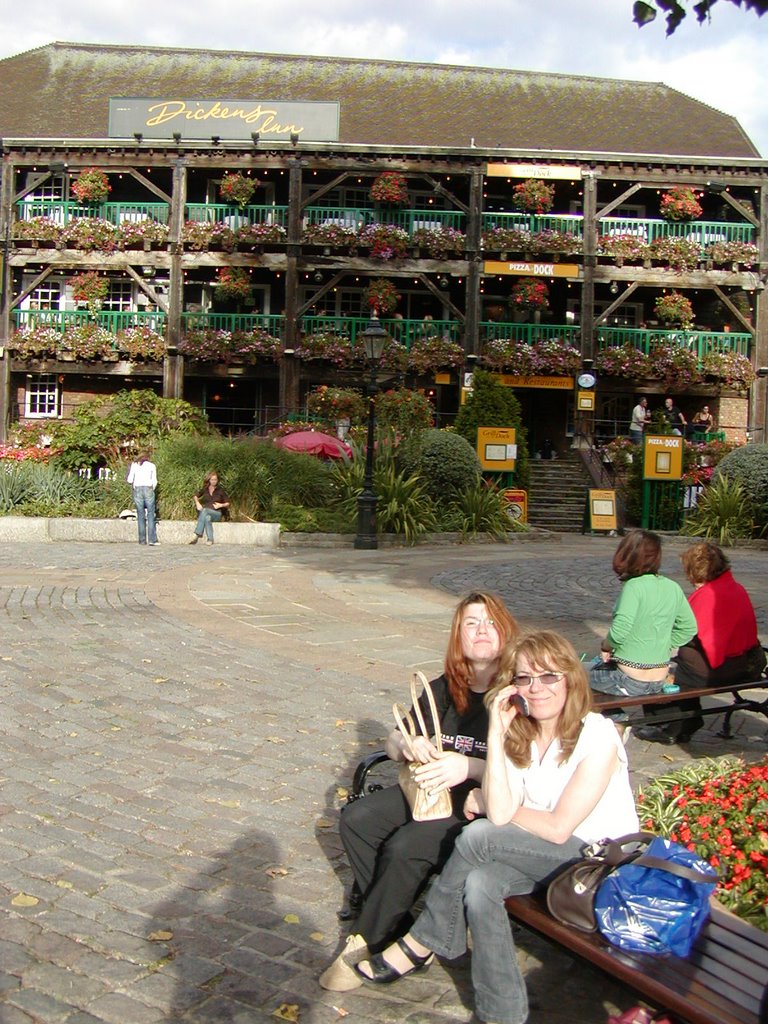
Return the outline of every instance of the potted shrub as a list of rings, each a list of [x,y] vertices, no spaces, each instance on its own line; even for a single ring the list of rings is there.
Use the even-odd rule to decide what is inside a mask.
[[[381,316],[387,316],[395,310],[400,297],[394,284],[387,279],[377,278],[370,281],[365,292],[365,298],[366,304],[373,312],[377,312]]]
[[[694,220],[701,217],[703,211],[692,188],[685,186],[676,186],[662,193],[660,203],[660,214],[663,219],[675,222],[684,222]]]
[[[554,202],[555,186],[539,179],[530,178],[514,186],[513,193],[513,203],[516,209],[535,214],[546,214],[551,210]]]
[[[370,197],[374,202],[389,205],[406,205],[408,200],[407,182],[403,174],[396,172],[383,172],[374,179],[370,189]]]
[[[106,201],[111,190],[107,174],[95,167],[90,167],[80,172],[71,185],[71,192],[80,203],[100,203]]]
[[[75,275],[69,282],[72,287],[73,297],[76,304],[81,306],[85,305],[91,313],[96,313],[101,309],[109,290],[109,280],[94,271],[88,271],[83,273]]]
[[[221,196],[226,202],[238,205],[241,210],[250,202],[259,182],[255,181],[252,177],[238,172],[226,172],[219,184],[219,191]]]
[[[514,309],[524,311],[541,311],[549,309],[549,290],[545,281],[537,278],[523,277],[513,287],[510,299],[510,303]]]
[[[694,320],[694,315],[691,301],[679,292],[669,292],[659,296],[656,300],[654,308],[658,320],[665,324],[690,329]]]

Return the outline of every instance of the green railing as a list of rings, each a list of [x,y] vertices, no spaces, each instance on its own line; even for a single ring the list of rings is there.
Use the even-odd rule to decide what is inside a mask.
[[[137,202],[90,204],[82,204],[75,201],[31,200],[23,200],[16,203],[17,219],[26,220],[36,217],[47,217],[62,227],[76,218],[89,217],[100,218],[118,226],[124,222],[135,222],[148,219],[164,224],[168,223],[170,206],[166,203],[158,202]]]
[[[618,347],[629,344],[647,354],[658,344],[679,345],[697,353],[699,359],[712,352],[732,352],[749,357],[751,335],[746,333],[696,331],[684,330],[679,328],[674,330],[652,330],[618,327],[598,327],[596,335],[596,344],[598,349]]]
[[[211,330],[232,332],[237,331],[245,332],[262,329],[274,337],[282,338],[284,329],[285,318],[281,315],[257,314],[190,313],[186,312],[181,314],[183,332],[187,333],[194,330]]]
[[[358,230],[370,223],[384,223],[402,228],[410,235],[418,228],[434,229],[447,228],[464,231],[465,216],[461,211],[432,209],[393,209],[388,211],[364,207],[353,208],[308,207],[303,211],[304,225],[332,224],[351,229]]]
[[[660,238],[683,238],[701,245],[702,249],[716,242],[731,241],[755,243],[755,228],[747,223],[705,221],[679,222],[651,219],[605,217],[598,220],[598,232],[601,237],[612,237],[622,235],[632,235],[649,244]]]
[[[14,326],[18,329],[33,329],[37,327],[48,327],[63,333],[68,327],[74,327],[87,323],[96,323],[113,333],[131,327],[146,326],[161,335],[165,328],[166,314],[159,311],[103,311],[93,314],[86,310],[37,310],[15,309],[13,313]]]
[[[434,337],[446,338],[460,344],[463,336],[463,327],[459,322],[450,320],[430,320],[382,319],[381,324],[391,338],[404,346],[409,350],[412,344],[421,338]],[[369,316],[352,317],[313,316],[302,316],[301,330],[306,334],[328,333],[340,335],[349,339],[350,344],[354,345],[358,337],[370,322]]]
[[[489,231],[495,228],[519,230],[533,234],[545,231],[551,231],[583,237],[583,217],[579,215],[538,215],[522,213],[512,213],[495,212],[482,214],[482,231]]]
[[[206,204],[186,203],[185,208],[185,218],[190,221],[209,223],[223,223],[232,228],[244,227],[253,224],[262,224],[286,226],[288,217],[288,206],[262,205],[248,205],[243,208],[230,204]]]
[[[480,336],[483,343],[491,340],[498,339],[518,341],[527,344],[543,341],[558,341],[578,348],[580,344],[580,327],[571,325],[547,325],[527,323],[500,323],[491,321],[480,323]]]

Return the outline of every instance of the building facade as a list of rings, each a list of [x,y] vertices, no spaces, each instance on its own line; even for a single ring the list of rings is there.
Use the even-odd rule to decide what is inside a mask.
[[[300,418],[308,390],[320,383],[362,384],[366,371],[359,336],[375,308],[391,339],[382,366],[388,378],[429,392],[441,424],[450,422],[473,367],[486,366],[516,389],[535,450],[546,439],[563,448],[581,431],[593,438],[626,433],[632,406],[641,392],[655,409],[670,392],[688,417],[705,402],[714,410],[717,426],[735,439],[765,440],[765,380],[753,371],[768,364],[768,306],[765,301],[768,168],[735,120],[662,85],[387,62],[56,44],[0,62],[2,289],[0,316],[0,426],[69,414],[84,397],[139,386],[198,403],[225,432],[263,431],[291,414]],[[594,413],[578,415],[576,379],[586,365],[596,377]]]

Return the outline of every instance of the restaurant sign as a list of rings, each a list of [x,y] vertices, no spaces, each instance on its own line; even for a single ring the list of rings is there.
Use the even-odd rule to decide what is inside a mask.
[[[486,177],[511,177],[527,179],[531,178],[557,180],[581,180],[582,174],[582,168],[577,165],[555,165],[543,164],[489,163],[486,169]]]
[[[169,97],[149,98],[112,98],[109,102],[109,138],[130,138],[138,134],[147,139],[172,139],[176,133],[186,140],[217,139],[235,141],[251,141],[255,132],[262,141],[289,141],[292,135],[298,135],[300,141],[334,142],[339,140],[339,102],[289,102],[255,99],[248,100],[223,98],[206,100]]]
[[[566,263],[558,263],[523,261],[503,261],[485,260],[483,267],[483,273],[487,275],[514,275],[573,278],[579,276],[580,269],[579,265]]]

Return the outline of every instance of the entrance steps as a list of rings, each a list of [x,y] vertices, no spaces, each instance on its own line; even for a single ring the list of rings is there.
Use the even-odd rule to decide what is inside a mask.
[[[530,480],[528,504],[528,521],[530,525],[556,532],[571,533],[582,533],[587,490],[593,485],[577,451],[569,450],[563,456],[549,460],[530,460]]]

